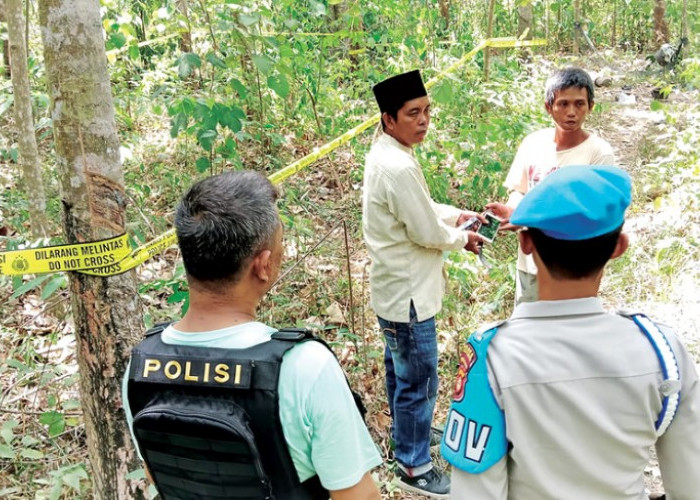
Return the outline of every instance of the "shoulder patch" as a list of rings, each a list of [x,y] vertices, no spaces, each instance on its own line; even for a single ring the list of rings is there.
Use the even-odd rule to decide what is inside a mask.
[[[505,424],[505,416],[498,404],[488,379],[487,354],[488,346],[497,332],[497,326],[486,330],[479,330],[469,338],[464,352],[460,354],[460,364],[454,390],[454,398],[449,411],[441,446],[441,454],[453,466],[470,473],[481,473],[488,469],[505,456],[508,447]]]

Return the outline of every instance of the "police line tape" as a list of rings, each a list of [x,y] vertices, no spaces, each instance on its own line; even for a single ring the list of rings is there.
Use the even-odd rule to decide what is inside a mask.
[[[89,243],[71,244],[0,252],[0,275],[38,274],[69,271],[75,271],[94,276],[110,276],[123,273],[134,268],[178,242],[174,229],[170,229],[156,238],[132,251],[129,246],[127,234]],[[273,184],[277,184],[310,165],[381,121],[378,113],[367,120],[320,147],[316,148],[309,154],[267,177]],[[430,79],[425,85],[428,89],[487,47],[500,48],[524,47],[546,45],[546,39],[520,40],[509,37],[488,39],[480,43],[456,62]]]

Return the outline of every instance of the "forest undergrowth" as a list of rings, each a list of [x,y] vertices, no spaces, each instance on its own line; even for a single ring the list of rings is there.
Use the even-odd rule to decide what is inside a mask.
[[[470,84],[474,69],[467,68],[450,95],[435,96],[436,110],[429,140],[416,151],[435,198],[474,210],[505,194],[500,186],[520,140],[528,132],[548,123],[542,104],[543,81],[554,67],[572,62],[612,77],[611,86],[597,89],[597,107],[588,124],[614,146],[620,165],[631,173],[634,183],[634,198],[625,229],[631,236],[631,250],[609,266],[601,294],[610,310],[626,306],[676,327],[700,362],[700,164],[695,146],[700,138],[699,60],[687,57],[674,76],[646,66],[647,62],[615,51],[581,59],[556,59],[533,56],[527,63],[510,58],[488,83]],[[386,461],[374,474],[385,498],[421,498],[398,493],[393,476],[394,464],[388,436],[390,420],[384,392],[383,344],[368,298],[368,259],[360,233],[362,167],[372,131],[280,184],[286,251],[281,278],[260,307],[260,320],[279,326],[307,326],[329,341],[368,408],[367,423]],[[0,390],[0,498],[87,498],[91,496],[84,431],[81,416],[73,332],[64,279],[56,275],[39,284],[33,276],[18,280],[0,277]],[[441,379],[435,422],[444,422],[460,345],[468,334],[486,322],[507,317],[512,309],[515,238],[505,234],[486,250],[486,264],[469,254],[454,252],[446,257],[450,286],[438,321]],[[167,121],[142,116],[125,135],[124,166],[130,205],[130,230],[137,242],[144,242],[170,227],[176,197],[199,175],[191,170],[192,145],[171,139]],[[147,325],[178,316],[187,304],[186,284],[176,248],[172,248],[137,269]],[[20,240],[26,223],[18,212],[23,202],[10,177],[0,179],[5,192],[0,202],[6,239]],[[302,139],[281,144],[279,155],[294,160],[318,145]],[[668,100],[652,100],[651,90],[663,84],[670,88]],[[652,462],[647,472],[651,491],[658,487],[658,470]],[[636,103],[624,106],[616,100],[622,92],[636,97]],[[468,99],[464,117],[456,116],[460,107],[447,100]],[[56,186],[51,204],[58,221]]]

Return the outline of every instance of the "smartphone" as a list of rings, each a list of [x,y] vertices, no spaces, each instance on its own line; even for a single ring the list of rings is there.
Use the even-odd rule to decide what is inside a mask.
[[[481,224],[476,233],[480,235],[488,242],[492,242],[496,236],[501,223],[501,220],[492,213],[487,211],[483,214],[487,222]]]

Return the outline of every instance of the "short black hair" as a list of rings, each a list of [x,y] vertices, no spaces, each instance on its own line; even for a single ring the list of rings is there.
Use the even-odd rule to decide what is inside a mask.
[[[278,194],[276,189],[266,177],[254,171],[232,171],[209,177],[194,184],[182,198],[175,212],[175,227],[185,269],[188,275],[199,281],[222,284],[236,281],[245,264],[259,251],[271,242],[280,224],[276,203]]]
[[[380,114],[386,113],[390,115],[395,121],[398,116],[398,112],[404,105],[406,101],[399,104],[395,103],[388,105],[386,105],[384,109],[380,109]],[[380,117],[381,121],[383,130],[386,130],[386,125],[384,122],[383,116]]]
[[[545,86],[545,101],[547,105],[552,106],[554,102],[556,92],[573,87],[580,88],[585,88],[587,92],[589,108],[594,102],[594,89],[593,82],[588,72],[580,68],[571,66],[558,70],[549,77]]]
[[[589,277],[601,270],[612,256],[622,229],[622,224],[617,229],[597,237],[583,240],[566,240],[556,239],[548,236],[539,229],[531,228],[527,230],[542,261],[554,279],[580,279]]]

